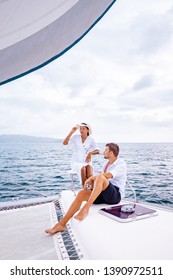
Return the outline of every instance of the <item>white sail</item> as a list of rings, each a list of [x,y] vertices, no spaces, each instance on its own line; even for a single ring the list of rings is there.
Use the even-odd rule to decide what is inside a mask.
[[[97,0],[54,0],[45,1],[39,0],[7,0],[9,1],[0,0],[0,85],[11,81],[29,73],[49,63],[63,54],[73,46],[88,33],[88,32],[101,18],[116,1],[106,0],[99,1]]]

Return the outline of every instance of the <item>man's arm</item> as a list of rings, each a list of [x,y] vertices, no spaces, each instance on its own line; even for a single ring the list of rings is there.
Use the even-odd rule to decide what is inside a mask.
[[[107,173],[102,173],[105,178],[109,179],[113,177],[113,175],[109,172]]]
[[[85,190],[87,185],[92,185],[96,179],[98,175],[101,175],[99,174],[95,176],[93,176],[89,177],[85,182],[84,184],[84,188]],[[107,179],[109,179],[113,177],[114,176],[110,173],[100,173]]]

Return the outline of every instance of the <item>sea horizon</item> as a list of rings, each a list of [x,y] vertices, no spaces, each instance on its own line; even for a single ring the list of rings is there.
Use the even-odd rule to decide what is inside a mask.
[[[32,141],[37,140],[42,140],[57,141],[59,142],[64,140],[64,138],[53,137],[45,136],[29,135],[25,134],[0,134],[0,143],[3,140],[15,140],[28,141],[28,140]],[[151,144],[160,144],[158,143],[165,144],[173,144],[173,142],[168,141],[130,141],[124,142],[126,141],[122,141],[117,143],[128,144],[128,143],[135,144]],[[98,141],[98,143],[102,144],[107,143],[107,141]]]
[[[47,196],[60,194],[62,190],[70,189],[71,183],[70,177],[68,172],[71,168],[70,163],[72,152],[69,146],[64,146],[61,139],[42,137],[14,135],[0,136],[0,201],[7,201],[31,198],[45,195]],[[173,150],[172,143],[120,143],[120,156],[127,162],[128,180],[135,190],[138,201],[148,202],[168,206],[173,207]],[[94,169],[100,170],[105,160],[103,156],[103,152],[105,143],[98,143],[101,153],[92,157],[93,161]],[[125,197],[134,199],[131,191],[127,189]],[[75,175],[75,184],[76,188],[81,188],[77,177]]]

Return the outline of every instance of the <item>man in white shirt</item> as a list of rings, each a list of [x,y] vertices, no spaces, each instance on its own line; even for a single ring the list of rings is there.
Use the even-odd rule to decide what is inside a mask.
[[[86,217],[92,204],[101,204],[99,203],[115,204],[119,203],[124,195],[124,191],[126,183],[126,162],[122,159],[118,158],[119,152],[119,146],[114,143],[108,143],[105,147],[104,154],[104,158],[108,160],[103,168],[103,173],[99,174],[95,176],[92,176],[86,180],[84,185],[84,189],[79,191],[75,199],[68,210],[64,217],[51,229],[46,230],[46,233],[52,234],[65,231],[67,223],[79,209],[81,210],[73,217],[81,222],[85,217]],[[86,204],[80,209],[82,201],[86,201]],[[90,186],[90,189],[87,187]]]

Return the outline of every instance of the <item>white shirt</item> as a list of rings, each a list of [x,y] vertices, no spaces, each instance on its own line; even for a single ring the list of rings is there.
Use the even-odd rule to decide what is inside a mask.
[[[122,198],[124,197],[125,187],[127,179],[127,175],[126,164],[124,160],[120,158],[117,158],[115,162],[106,169],[106,173],[111,173],[113,177],[109,179],[108,180],[114,185],[118,187]],[[108,160],[103,167],[103,173],[105,173],[105,168],[108,163]]]
[[[85,163],[86,157],[88,154],[88,153],[97,149],[99,150],[99,148],[97,147],[95,142],[93,138],[89,135],[86,139],[84,143],[82,143],[82,140],[81,135],[75,135],[70,139],[69,144],[71,145],[72,149],[73,152],[71,161],[74,162],[81,162]]]

